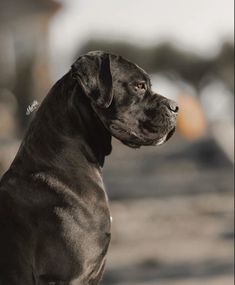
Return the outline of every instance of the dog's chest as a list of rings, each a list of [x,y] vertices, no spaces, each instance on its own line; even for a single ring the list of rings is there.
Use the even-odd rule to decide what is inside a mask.
[[[101,183],[97,184],[92,181],[87,179],[85,189],[81,189],[80,194],[76,194],[63,184],[57,182],[57,192],[63,193],[63,201],[62,205],[55,205],[51,211],[50,217],[47,223],[43,227],[44,234],[40,239],[40,248],[39,253],[45,266],[43,271],[51,275],[57,276],[62,279],[72,279],[77,277],[86,279],[86,276],[96,274],[103,263],[108,247],[110,240],[110,226],[111,228],[110,213],[106,195]],[[48,184],[54,182],[47,177]],[[45,228],[48,228],[47,233],[45,232]],[[57,267],[50,265],[57,264]]]
[[[85,278],[89,275],[98,273],[99,269],[102,265],[110,242],[110,216],[108,207],[103,203],[101,202],[92,207],[87,208],[81,203],[77,209],[72,209],[66,210],[57,208],[56,213],[60,221],[61,232],[60,234],[68,255],[74,271],[73,274],[81,277],[78,278]]]

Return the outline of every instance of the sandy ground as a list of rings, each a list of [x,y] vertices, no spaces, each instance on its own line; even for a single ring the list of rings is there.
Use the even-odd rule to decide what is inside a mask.
[[[112,202],[111,207],[113,217],[112,242],[108,257],[107,268],[103,284],[134,285],[150,285],[154,284],[173,285],[197,285],[201,284],[208,285],[233,285],[233,242],[232,238],[233,228],[233,197],[231,193],[225,194],[208,194],[196,196],[167,198],[153,198],[130,201]]]

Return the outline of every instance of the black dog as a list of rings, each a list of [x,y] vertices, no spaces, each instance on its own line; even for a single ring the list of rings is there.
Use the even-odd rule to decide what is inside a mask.
[[[174,132],[178,107],[176,103],[152,92],[149,76],[137,66],[119,56],[102,52],[91,52],[79,58],[68,73],[55,84],[39,108],[28,130],[12,165],[2,178],[0,186],[0,285],[98,285],[102,276],[106,255],[110,240],[110,213],[101,174],[105,156],[111,153],[111,136],[115,136],[126,145],[137,148],[143,145],[157,145],[166,141]]]

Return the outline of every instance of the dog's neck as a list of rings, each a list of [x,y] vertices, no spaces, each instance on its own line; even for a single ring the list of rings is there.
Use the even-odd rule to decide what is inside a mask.
[[[77,171],[81,163],[92,163],[98,167],[103,167],[105,156],[111,153],[111,136],[101,122],[92,108],[88,99],[84,93],[78,82],[73,79],[69,72],[65,76],[56,83],[42,103],[29,127],[15,160],[13,166],[25,164],[29,171],[40,171],[43,169],[50,169],[57,168],[59,164],[64,166],[64,170],[68,172]]]
[[[73,89],[73,93],[71,97],[69,109],[69,116],[71,120],[71,123],[75,124],[74,129],[80,134],[82,134],[85,140],[85,144],[82,149],[83,149],[84,153],[88,159],[92,159],[91,154],[93,155],[100,166],[103,166],[105,157],[110,154],[112,149],[111,142],[111,136],[107,129],[106,129],[101,121],[98,117],[96,113],[91,106],[90,100],[88,99],[80,85],[76,82]],[[90,147],[91,153],[87,153],[86,149],[87,145]]]

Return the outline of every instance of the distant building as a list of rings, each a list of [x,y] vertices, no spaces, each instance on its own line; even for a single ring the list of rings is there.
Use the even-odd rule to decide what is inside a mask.
[[[17,114],[19,123],[18,126],[20,130],[24,129],[26,122],[28,118],[25,114],[27,106],[36,98],[39,102],[48,90],[50,81],[49,73],[48,54],[48,32],[49,24],[53,16],[60,7],[60,4],[52,0],[8,0],[6,1],[0,1],[0,63],[1,67],[0,78],[0,104],[1,102],[1,95],[7,90],[8,94],[12,94],[16,97],[18,105],[18,110]]]

